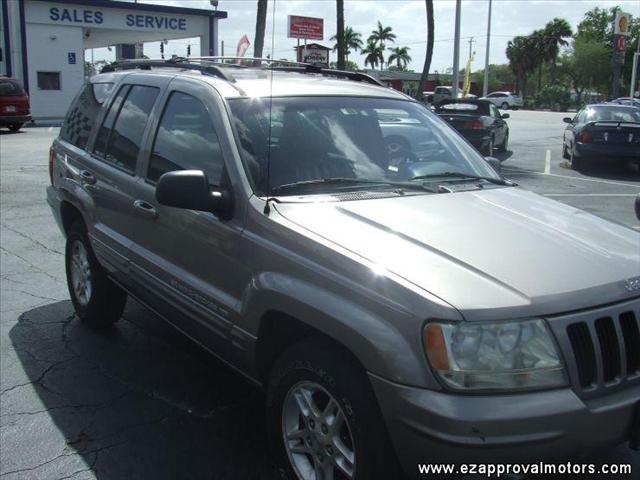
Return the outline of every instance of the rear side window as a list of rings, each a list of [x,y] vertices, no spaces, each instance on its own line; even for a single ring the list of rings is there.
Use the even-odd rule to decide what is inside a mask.
[[[155,183],[166,172],[189,169],[202,170],[207,174],[210,184],[215,185],[221,184],[224,167],[223,157],[219,141],[209,114],[204,104],[199,100],[189,95],[179,92],[173,92],[170,97],[163,112],[153,145],[147,178]]]
[[[72,144],[81,149],[85,148],[92,128],[104,100],[113,87],[113,83],[105,83],[95,84],[87,83],[75,100],[68,112],[60,132],[60,138]]]
[[[146,124],[159,92],[159,88],[135,85],[128,87],[123,87],[114,101],[106,118],[99,132],[94,151],[107,161],[131,173],[135,171],[136,162]],[[124,90],[128,88],[125,95]]]
[[[20,85],[17,82],[5,79],[1,79],[0,82],[0,96],[21,96],[26,94]]]

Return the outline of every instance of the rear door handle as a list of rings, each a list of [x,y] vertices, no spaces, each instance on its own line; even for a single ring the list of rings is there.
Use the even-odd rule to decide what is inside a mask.
[[[133,205],[137,212],[149,218],[155,219],[158,215],[157,211],[154,206],[143,200],[135,200]]]
[[[79,172],[79,173],[82,183],[90,185],[95,185],[97,181],[97,180],[94,174],[87,170],[83,170]]]

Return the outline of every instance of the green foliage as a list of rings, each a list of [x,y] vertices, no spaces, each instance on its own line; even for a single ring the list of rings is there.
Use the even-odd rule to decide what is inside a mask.
[[[488,68],[489,73],[488,92],[499,90],[503,83],[515,83],[516,79],[514,74],[508,65],[500,65],[490,64]],[[484,79],[484,69],[472,73],[473,81],[479,85],[483,85]]]
[[[566,110],[569,106],[571,102],[569,90],[565,86],[559,85],[545,85],[536,96],[536,103],[539,108],[549,108],[555,110]]]
[[[345,69],[349,71],[356,71],[360,70],[359,65],[355,62],[350,60],[346,60],[345,63]],[[330,62],[330,68],[335,69],[337,69],[337,62]]]
[[[408,52],[411,49],[408,47],[396,47],[387,49],[391,52],[391,54],[388,59],[388,63],[391,64],[396,61],[396,68],[401,71],[405,70],[407,65],[412,59]]]
[[[363,46],[362,35],[358,32],[354,31],[352,27],[348,26],[344,30],[344,42],[346,50],[345,53],[347,63],[348,61],[348,57],[352,52],[356,52],[362,50]],[[331,41],[337,42],[337,34],[330,38]],[[338,43],[334,44],[333,51],[338,51]]]
[[[369,39],[365,48],[361,52],[365,57],[365,68],[368,63],[374,70],[378,65],[382,66],[384,63],[384,47],[373,40]]]
[[[578,36],[574,42],[572,50],[562,55],[560,63],[559,73],[577,94],[579,102],[585,89],[598,92],[606,92],[608,89],[611,69],[610,58],[610,51],[604,44],[591,37],[582,37]]]

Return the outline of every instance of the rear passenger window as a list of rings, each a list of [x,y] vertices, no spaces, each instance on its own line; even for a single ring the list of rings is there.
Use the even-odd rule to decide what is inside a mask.
[[[123,91],[120,91],[109,112],[99,132],[94,151],[102,156],[104,160],[132,173],[135,171],[136,162],[145,127],[158,94],[159,88],[135,85],[130,87],[125,97]]]
[[[75,100],[68,112],[60,132],[60,138],[74,145],[79,148],[85,149],[91,130],[105,98],[113,87],[113,83],[101,83],[97,84],[87,83]]]
[[[156,182],[162,174],[172,171],[189,169],[202,170],[207,174],[210,184],[215,185],[220,185],[224,168],[224,163],[220,144],[208,111],[204,104],[199,100],[189,95],[179,92],[173,92],[170,97],[163,112],[154,142],[147,176],[149,180]]]

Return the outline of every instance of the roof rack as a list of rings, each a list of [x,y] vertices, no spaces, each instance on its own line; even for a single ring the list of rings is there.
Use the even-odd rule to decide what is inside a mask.
[[[329,76],[368,83],[378,86],[385,86],[383,83],[367,74],[360,72],[349,71],[329,69],[315,64],[298,64],[293,66],[273,66],[263,67],[263,68],[276,71],[304,73],[311,73],[320,74],[324,76]]]
[[[232,66],[230,67],[239,66],[245,67],[250,65],[245,65],[242,63],[226,63],[225,60],[232,60],[249,63],[254,63],[254,68],[256,62],[263,62],[268,65],[279,64],[290,65],[307,66],[312,64],[285,60],[276,60],[268,58],[254,57],[223,56],[222,56],[206,56],[202,57],[189,57],[189,60],[211,61],[215,63],[220,63],[226,66]]]
[[[147,59],[133,60],[126,60],[113,63],[102,68],[101,73],[113,72],[119,70],[139,69],[148,70],[152,68],[180,68],[190,70],[197,70],[203,73],[221,78],[230,82],[235,82],[235,78],[231,75],[212,63],[206,63],[202,64],[191,62],[189,58],[179,57],[165,60],[151,60]]]

